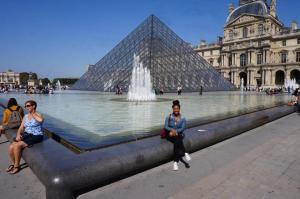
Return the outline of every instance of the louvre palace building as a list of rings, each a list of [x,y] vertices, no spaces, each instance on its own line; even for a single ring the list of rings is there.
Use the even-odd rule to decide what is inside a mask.
[[[263,88],[282,87],[286,80],[296,79],[297,83],[300,84],[300,30],[296,21],[292,21],[290,27],[286,27],[280,20],[276,12],[276,0],[240,0],[237,8],[232,4],[229,5],[228,14],[224,27],[224,33],[223,37],[219,37],[217,42],[212,44],[207,44],[203,39],[200,43],[194,50],[212,65],[227,79],[232,82],[235,86],[240,87],[242,81],[244,86],[251,89],[262,87]]]

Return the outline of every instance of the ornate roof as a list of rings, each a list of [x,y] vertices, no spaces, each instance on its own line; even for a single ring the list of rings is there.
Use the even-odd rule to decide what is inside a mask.
[[[235,9],[228,17],[226,21],[227,24],[233,21],[243,14],[247,14],[259,16],[265,17],[266,16],[269,14],[269,8],[265,1],[261,0],[255,0],[257,1],[249,0],[248,1],[240,2],[240,6]]]
[[[256,1],[260,1],[258,0],[239,0],[239,4],[240,6],[246,4]],[[267,0],[260,0],[266,2],[267,4]]]

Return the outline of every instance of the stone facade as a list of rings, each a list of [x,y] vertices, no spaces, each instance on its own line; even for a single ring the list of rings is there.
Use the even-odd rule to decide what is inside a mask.
[[[224,35],[217,43],[208,45],[203,41],[194,49],[217,69],[226,78],[239,88],[242,80],[240,79],[244,78],[244,87],[253,89],[260,87],[266,88],[273,87],[283,87],[285,80],[296,79],[297,83],[300,84],[300,30],[297,26],[297,22],[293,21],[291,27],[286,28],[276,15],[276,0],[271,0],[270,6],[266,1],[258,0],[251,0],[249,1],[240,1],[238,6],[235,10],[232,4],[229,5],[229,14],[224,27]]]
[[[7,72],[0,72],[0,84],[5,85],[19,85],[20,83],[20,74],[15,72],[9,71]]]

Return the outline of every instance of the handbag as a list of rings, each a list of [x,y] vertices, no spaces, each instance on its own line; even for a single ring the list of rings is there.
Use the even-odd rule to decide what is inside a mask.
[[[168,131],[164,128],[160,131],[160,135],[161,139],[162,139],[166,138],[168,133],[170,132]],[[171,115],[170,113],[168,120],[168,124],[170,121],[170,119]]]
[[[167,137],[167,133],[168,133],[164,128],[160,131],[160,135],[161,139],[163,139]]]

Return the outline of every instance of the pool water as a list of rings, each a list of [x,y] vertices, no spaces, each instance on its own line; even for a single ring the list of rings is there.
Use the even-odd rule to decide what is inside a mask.
[[[269,96],[264,93],[246,92],[242,93],[238,92],[209,92],[205,93],[201,96],[197,93],[184,93],[180,96],[173,94],[160,95],[157,102],[128,102],[125,96],[118,96],[111,93],[84,91],[72,91],[69,90],[51,95],[44,95],[34,94],[30,95],[19,93],[0,94],[0,98],[7,99],[14,96],[22,106],[26,100],[33,99],[38,103],[38,111],[42,113],[45,117],[45,127],[51,131],[53,131],[80,148],[88,149],[95,148],[112,144],[125,140],[135,139],[144,135],[151,131],[162,128],[166,116],[171,113],[172,100],[178,99],[181,104],[181,113],[186,117],[187,121],[201,120],[201,118],[212,117],[222,114],[234,113],[249,110],[258,107],[264,107],[273,106],[278,103],[286,102],[291,98],[286,94]]]

